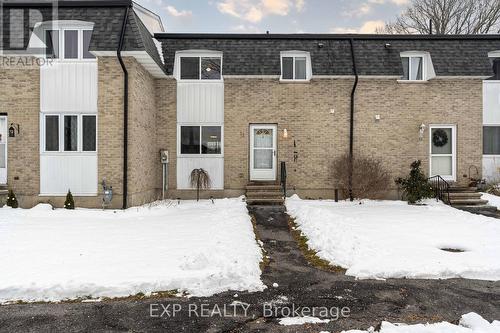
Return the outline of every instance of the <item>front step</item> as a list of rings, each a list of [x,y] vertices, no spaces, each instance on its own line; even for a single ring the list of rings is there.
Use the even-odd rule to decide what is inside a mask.
[[[457,205],[464,206],[483,206],[487,204],[488,202],[488,200],[478,199],[470,199],[462,198],[454,199],[450,198],[450,204],[453,206],[459,206]]]
[[[3,207],[5,205],[8,194],[8,186],[6,185],[0,185],[0,207]]]
[[[477,191],[477,187],[473,187],[457,186],[452,186],[449,188],[450,194],[458,192],[463,193],[476,193]]]
[[[281,186],[275,182],[249,182],[246,187],[246,200],[248,205],[283,205],[284,201]]]
[[[449,195],[450,199],[462,199],[466,198],[471,199],[481,199],[481,193],[475,192],[450,192]]]

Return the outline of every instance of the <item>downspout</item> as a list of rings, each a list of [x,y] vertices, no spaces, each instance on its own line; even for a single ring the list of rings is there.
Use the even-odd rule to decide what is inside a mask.
[[[354,50],[353,40],[351,37],[349,40],[350,45],[353,70],[355,76],[355,80],[352,89],[351,93],[350,112],[350,127],[349,150],[349,174],[348,185],[349,197],[350,201],[353,201],[353,154],[354,132],[354,120],[355,100],[355,96],[356,90],[358,85],[359,77],[357,70],[356,62],[356,58]]]
[[[120,37],[119,43],[117,51],[117,56],[122,69],[124,75],[124,79],[123,112],[123,181],[122,179],[123,187],[123,199],[122,208],[127,209],[128,184],[128,72],[126,68],[121,54],[124,44],[124,39],[125,35],[126,27],[130,6],[127,6],[125,10]]]

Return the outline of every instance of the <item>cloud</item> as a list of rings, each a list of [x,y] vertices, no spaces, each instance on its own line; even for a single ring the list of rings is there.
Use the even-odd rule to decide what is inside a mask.
[[[179,11],[174,7],[169,5],[165,8],[170,15],[176,17],[182,18],[191,17],[192,15],[192,11],[184,10]]]
[[[373,21],[368,21],[364,22],[361,26],[356,28],[348,27],[337,27],[330,29],[330,32],[335,33],[345,34],[350,33],[354,33],[367,34],[376,33],[377,28],[382,28],[385,26],[385,22],[380,20],[371,20]]]
[[[260,22],[265,16],[272,15],[284,16],[288,15],[291,9],[294,8],[298,11],[302,11],[305,5],[305,0],[261,0],[257,1],[247,0],[222,0],[217,3],[217,8],[221,13],[254,23]]]
[[[359,17],[364,16],[372,12],[374,6],[380,5],[384,5],[390,3],[400,6],[407,5],[409,2],[409,0],[368,0],[355,7],[343,12],[343,15],[347,17]]]
[[[252,33],[260,33],[261,31],[259,28],[253,25],[249,25],[242,24],[235,26],[234,26],[230,29],[235,32]]]
[[[385,22],[381,20],[374,20],[372,21],[366,21],[359,29],[359,33],[375,33],[378,27],[379,28],[384,28],[385,24]]]

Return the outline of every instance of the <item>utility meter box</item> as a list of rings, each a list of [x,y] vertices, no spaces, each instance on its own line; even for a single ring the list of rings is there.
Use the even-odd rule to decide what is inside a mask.
[[[161,163],[166,164],[170,163],[169,162],[169,155],[168,150],[160,150],[160,153]]]

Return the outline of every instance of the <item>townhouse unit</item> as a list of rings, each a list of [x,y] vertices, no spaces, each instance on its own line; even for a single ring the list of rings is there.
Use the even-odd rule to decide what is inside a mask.
[[[68,190],[74,194],[78,206],[101,207],[104,189],[114,189],[110,207],[130,207],[162,198],[191,198],[196,194],[189,179],[193,169],[202,168],[211,176],[211,189],[203,192],[204,196],[224,197],[244,195],[247,184],[272,184],[279,181],[282,173],[280,165],[286,166],[288,192],[314,198],[332,198],[339,183],[332,173],[332,162],[351,148],[355,156],[372,156],[381,160],[393,178],[407,174],[412,161],[420,159],[428,176],[439,175],[451,183],[468,184],[471,178],[500,180],[500,36],[281,34],[187,34],[165,33],[157,16],[131,1],[60,1],[56,3],[8,2],[3,5],[2,61],[0,69],[0,184],[14,190],[22,206],[29,207],[41,201],[61,205]],[[384,197],[397,197],[394,184]]]

